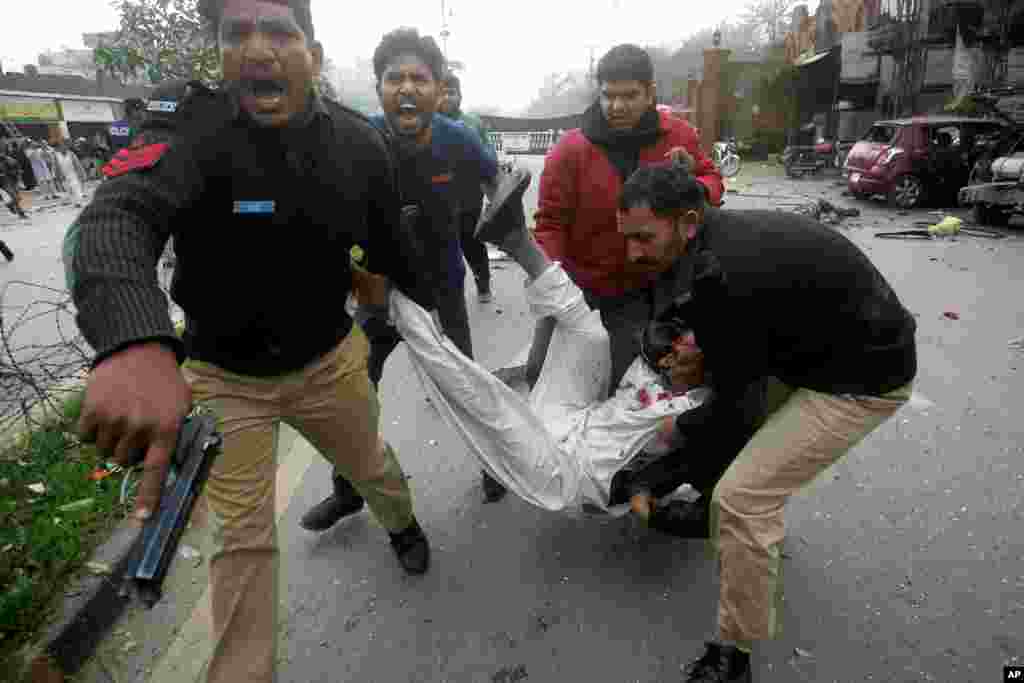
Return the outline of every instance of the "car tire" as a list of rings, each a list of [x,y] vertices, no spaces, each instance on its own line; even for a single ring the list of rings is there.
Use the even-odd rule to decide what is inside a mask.
[[[925,197],[925,188],[923,182],[916,176],[909,174],[899,176],[894,182],[889,194],[889,201],[894,207],[905,210],[913,209],[922,205]]]
[[[973,219],[976,224],[997,227],[1005,227],[1010,222],[1011,214],[993,207],[988,207],[980,203],[973,206]]]

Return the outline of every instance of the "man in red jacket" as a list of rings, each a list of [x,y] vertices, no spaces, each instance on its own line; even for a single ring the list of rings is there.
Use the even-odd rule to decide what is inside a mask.
[[[646,292],[652,276],[627,266],[625,237],[618,231],[616,208],[623,183],[639,167],[665,161],[669,157],[685,161],[704,189],[708,205],[720,206],[724,188],[719,171],[700,149],[697,134],[688,123],[657,110],[653,63],[648,53],[638,46],[625,44],[612,48],[598,63],[599,99],[584,113],[582,128],[566,132],[548,154],[540,182],[539,208],[536,214],[536,239],[551,260],[559,262],[585,294],[590,307],[601,310],[602,320],[611,337],[613,389],[640,350],[635,333],[649,317],[649,302]],[[533,382],[539,374],[553,327],[553,320],[539,321],[526,371]]]

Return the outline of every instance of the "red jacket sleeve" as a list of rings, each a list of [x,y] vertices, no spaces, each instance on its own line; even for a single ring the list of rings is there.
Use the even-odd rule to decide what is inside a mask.
[[[673,146],[683,146],[693,158],[695,165],[693,173],[696,179],[704,185],[707,190],[708,200],[712,206],[720,206],[725,189],[720,172],[713,162],[702,152],[696,132],[690,124],[680,119],[671,119],[673,131]]]
[[[564,136],[547,155],[540,180],[538,208],[535,214],[535,234],[537,241],[548,257],[553,261],[563,261],[566,254],[570,231],[574,223],[578,204],[576,186],[573,139],[580,134],[575,131]]]

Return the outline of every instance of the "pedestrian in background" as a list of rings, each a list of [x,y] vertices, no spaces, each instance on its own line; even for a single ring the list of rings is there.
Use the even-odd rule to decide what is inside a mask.
[[[478,301],[485,304],[493,301],[491,286],[491,272],[488,251],[486,245],[475,237],[475,231],[481,214],[484,196],[479,184],[473,179],[458,181],[458,188],[455,226],[460,239],[465,258],[474,276],[477,290]],[[479,138],[482,145],[493,152],[488,130],[480,117],[462,110],[462,99],[461,82],[456,74],[449,71],[442,80],[442,98],[439,110],[443,115],[473,131]]]
[[[86,173],[78,157],[65,139],[56,146],[54,150],[57,166],[63,179],[65,191],[70,195],[75,207],[81,207],[84,200],[84,185],[86,178]]]

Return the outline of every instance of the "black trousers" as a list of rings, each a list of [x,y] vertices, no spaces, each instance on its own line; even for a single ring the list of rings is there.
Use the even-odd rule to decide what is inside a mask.
[[[463,252],[475,279],[478,292],[485,292],[490,291],[491,274],[487,245],[473,237],[480,217],[482,207],[478,206],[458,213],[456,219]]]

